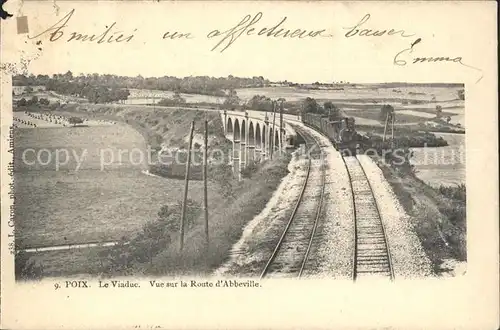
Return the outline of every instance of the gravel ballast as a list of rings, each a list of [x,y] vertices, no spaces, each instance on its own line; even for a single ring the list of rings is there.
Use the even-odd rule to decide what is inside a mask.
[[[218,269],[213,274],[217,276],[260,276],[261,272],[275,247],[277,242],[288,219],[299,195],[306,176],[306,160],[293,156],[288,166],[289,174],[285,176],[270,200],[262,211],[247,224],[240,239],[231,249],[229,259]]]
[[[394,193],[390,185],[386,180],[381,170],[369,156],[363,155],[357,155],[358,158],[365,172],[375,196],[387,237],[395,278],[417,278],[425,276],[429,276],[433,275],[431,263],[424,251],[418,238],[411,225],[411,219],[406,213]]]
[[[307,127],[300,125],[318,140],[322,146],[326,164],[325,191],[322,214],[318,227],[316,237],[311,250],[304,277],[324,277],[344,279],[351,279],[353,270],[354,242],[354,215],[352,205],[352,197],[347,170],[339,153],[326,137]]]
[[[355,246],[354,237],[354,214],[352,192],[346,167],[340,154],[326,137],[300,123],[292,123],[306,131],[317,139],[321,146],[325,161],[325,184],[324,197],[321,215],[305,269],[302,276],[308,278],[323,278],[352,279],[353,275],[354,250]],[[305,177],[306,160],[297,151],[289,165],[290,173],[285,177],[263,211],[247,225],[240,240],[234,245],[228,261],[216,271],[214,275],[233,276],[258,276],[271,254],[298,197]],[[432,275],[431,262],[427,257],[411,225],[410,218],[400,204],[378,166],[367,156],[359,155],[358,158],[365,171],[376,199],[386,232],[395,278],[415,278]]]

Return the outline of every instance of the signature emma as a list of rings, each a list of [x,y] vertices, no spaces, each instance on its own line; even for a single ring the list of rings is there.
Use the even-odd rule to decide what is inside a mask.
[[[423,39],[418,38],[411,44],[409,48],[404,49],[396,54],[393,60],[393,64],[399,66],[406,66],[410,61],[410,64],[429,63],[443,63],[449,62],[458,64],[464,66],[482,73],[481,69],[465,64],[461,56],[449,57],[451,56],[442,57],[413,57],[409,56],[414,52],[416,45],[420,43]],[[477,82],[481,80],[483,77],[482,74]]]

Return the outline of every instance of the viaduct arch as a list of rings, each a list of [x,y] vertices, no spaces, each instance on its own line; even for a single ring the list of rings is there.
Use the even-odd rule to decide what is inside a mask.
[[[255,161],[260,162],[271,158],[275,155],[283,153],[288,148],[294,146],[296,139],[296,134],[294,129],[280,118],[276,118],[273,126],[273,119],[270,120],[268,114],[264,112],[258,115],[253,114],[251,117],[248,112],[226,111],[225,109],[221,114],[226,137],[233,142],[232,162],[233,170],[239,172],[251,162]]]

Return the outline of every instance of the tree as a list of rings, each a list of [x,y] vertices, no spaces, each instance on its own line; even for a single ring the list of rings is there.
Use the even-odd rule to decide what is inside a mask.
[[[26,93],[32,93],[34,91],[32,87],[30,86],[26,86],[24,90]]]
[[[457,91],[458,97],[460,100],[465,100],[465,92],[462,88],[462,90],[459,90]]]
[[[17,106],[26,106],[27,104],[27,102],[25,98],[24,97],[22,98],[21,99],[17,101]]]
[[[130,95],[130,93],[129,89],[121,89],[120,92],[120,100],[127,100]]]
[[[336,106],[330,101],[328,101],[323,104],[323,106],[326,112],[327,112],[330,117],[334,120],[338,119],[340,116],[340,109]]]
[[[179,91],[176,91],[172,97],[172,102],[173,100],[174,104],[185,104],[186,102],[186,101],[181,95]]]
[[[78,117],[70,117],[68,121],[69,121],[69,123],[73,125],[74,128],[77,124],[81,124],[83,123],[83,119]]]
[[[72,80],[73,79],[73,75],[72,72],[68,70],[64,75],[63,74],[64,79],[68,80]]]
[[[380,111],[380,115],[379,119],[382,121],[385,121],[388,113],[390,115],[389,119],[393,117],[392,116],[394,113],[394,108],[390,105],[386,104],[382,106]]]
[[[317,102],[314,98],[307,97],[303,102],[303,112],[306,113],[321,113],[323,109],[322,108]]]
[[[40,104],[43,105],[49,105],[50,103],[50,101],[46,98],[40,98],[39,101]]]
[[[34,105],[38,103],[38,98],[37,96],[33,96],[30,100],[27,101],[27,105]]]
[[[273,110],[273,106],[272,101],[271,99],[262,95],[254,95],[251,99],[247,101],[246,105],[251,109],[263,111],[271,111]]]
[[[236,90],[233,88],[231,88],[228,92],[226,98],[224,102],[224,105],[234,106],[239,105],[240,99],[237,94]],[[230,77],[232,77],[231,75]]]

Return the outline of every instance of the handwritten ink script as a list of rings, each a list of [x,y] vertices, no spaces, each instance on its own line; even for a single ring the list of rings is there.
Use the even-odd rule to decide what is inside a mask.
[[[208,39],[215,40],[215,44],[210,50],[223,52],[233,45],[237,40],[248,36],[270,38],[305,39],[332,38],[336,35],[325,28],[313,29],[288,25],[286,16],[276,22],[268,24],[262,23],[263,13],[259,12],[254,15],[247,14],[235,25],[229,28],[219,28],[210,30],[206,35]],[[128,43],[134,41],[137,28],[127,32],[119,30],[118,22],[111,22],[100,31],[94,33],[79,31],[68,32],[70,20],[75,14],[75,9],[73,9],[53,25],[41,32],[28,38],[33,39],[48,36],[49,42],[63,41],[68,42],[84,42],[100,44],[121,43]],[[392,36],[406,38],[412,36],[403,30],[396,30],[392,28],[380,30],[367,27],[371,14],[367,14],[354,25],[346,28],[345,38],[362,37],[388,37]],[[161,34],[161,40],[181,40],[196,39],[194,33],[186,31],[166,31]]]
[[[239,40],[249,37],[292,39],[298,40],[307,39],[334,38],[338,37],[347,39],[358,38],[366,39],[371,38],[399,38],[406,40],[416,38],[411,46],[400,51],[393,57],[393,66],[404,66],[408,64],[431,63],[455,63],[482,72],[480,69],[464,64],[462,57],[457,55],[433,57],[426,56],[410,57],[422,39],[416,37],[414,33],[407,32],[403,29],[396,29],[389,26],[381,28],[374,28],[372,23],[370,14],[366,14],[354,24],[343,28],[342,34],[337,34],[327,27],[319,28],[311,28],[292,26],[288,23],[286,16],[277,21],[269,23],[263,23],[263,13],[259,12],[253,15],[247,14],[231,27],[210,29],[204,37],[215,42],[210,50],[222,53],[231,47]],[[110,22],[98,31],[71,31],[70,22],[75,13],[75,9],[72,10],[50,27],[28,38],[32,39],[47,37],[50,42],[82,42],[98,44],[115,44],[120,43],[125,44],[137,40],[136,35],[138,28],[127,31],[120,30],[118,22]],[[191,31],[175,31],[162,31],[157,39],[167,41],[196,39],[196,35]]]
[[[135,34],[131,33],[124,35],[122,31],[115,31],[117,22],[113,22],[105,27],[105,30],[99,34],[87,34],[79,32],[71,32],[65,42],[78,41],[85,41],[96,42],[97,44],[108,43],[130,42],[133,38]],[[60,20],[47,29],[32,37],[27,37],[30,39],[34,39],[39,37],[48,33],[50,37],[48,41],[54,42],[60,40],[65,34],[65,28],[67,27],[70,20],[75,12],[74,8]],[[135,28],[133,32],[138,31]]]
[[[422,38],[417,38],[409,47],[402,50],[395,55],[393,60],[393,64],[397,66],[405,66],[409,63],[411,64],[434,63],[455,63],[460,65],[477,71],[482,74],[482,70],[464,63],[462,56],[455,56],[451,55],[445,56],[435,56],[409,57],[415,50],[417,45],[422,42]],[[476,82],[476,83],[481,80],[483,76],[481,76]]]

